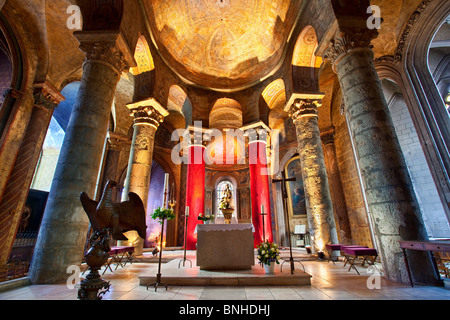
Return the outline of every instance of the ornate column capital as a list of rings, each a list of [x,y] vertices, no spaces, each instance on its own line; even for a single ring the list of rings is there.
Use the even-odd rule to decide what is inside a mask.
[[[130,116],[134,117],[134,125],[149,125],[155,127],[156,130],[159,126],[169,114],[170,113],[157,102],[153,97],[149,99],[127,105],[131,112]]]
[[[184,138],[188,139],[188,145],[191,146],[196,145],[201,146],[199,145],[206,147],[206,146],[211,140],[212,130],[208,129],[195,125],[193,126],[191,125],[187,127],[187,131],[189,134],[189,136],[185,136]]]
[[[271,137],[272,130],[265,123],[261,121],[258,121],[244,126],[239,129],[243,132],[244,132],[244,137],[248,137],[248,142],[261,141],[268,143]]]
[[[340,59],[344,55],[356,49],[372,49],[374,45],[371,45],[372,40],[378,37],[378,29],[369,29],[366,27],[360,27],[358,28],[340,28],[336,33],[328,46],[325,50],[323,57],[325,59],[329,59],[333,65],[333,70],[335,65]]]
[[[131,67],[135,67],[136,65],[132,51],[126,42],[121,32],[117,31],[75,31],[74,35],[80,43],[80,49],[86,53],[85,63],[91,61],[107,64],[119,75],[123,72],[128,71]]]
[[[56,107],[60,103],[65,100],[65,97],[52,85],[47,81],[41,83],[37,83],[34,85],[33,92],[34,102],[35,106],[43,108],[47,110],[50,110]]]
[[[285,110],[289,115],[292,119],[295,122],[301,118],[306,117],[318,117],[318,108],[322,106],[322,100],[325,95],[320,93],[314,94],[300,94],[294,93],[286,105]]]

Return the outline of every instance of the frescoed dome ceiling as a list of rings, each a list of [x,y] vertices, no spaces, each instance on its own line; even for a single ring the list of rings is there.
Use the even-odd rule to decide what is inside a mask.
[[[279,0],[273,1],[255,0],[146,0],[144,2],[154,43],[163,58],[175,72],[186,80],[201,86],[218,89],[234,89],[254,83],[265,77],[277,67],[283,57],[285,45],[296,22],[303,1],[297,0]]]

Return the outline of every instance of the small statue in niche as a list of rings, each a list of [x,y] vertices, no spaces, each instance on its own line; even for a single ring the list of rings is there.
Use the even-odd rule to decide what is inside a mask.
[[[224,216],[225,220],[225,224],[230,224],[231,222],[232,216],[234,212],[234,208],[231,208],[232,198],[232,193],[230,189],[230,186],[227,184],[224,191],[223,192],[223,196],[221,201],[220,202],[219,208]]]
[[[224,191],[223,192],[223,196],[221,201],[220,202],[220,209],[230,209],[231,205],[232,197],[232,193],[230,189],[230,186],[227,184]]]

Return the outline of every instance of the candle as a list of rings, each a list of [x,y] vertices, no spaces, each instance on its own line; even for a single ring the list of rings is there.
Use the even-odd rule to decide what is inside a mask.
[[[261,213],[264,213],[264,205],[261,205]]]
[[[186,209],[185,216],[188,217],[189,217],[189,207],[186,207]]]
[[[169,175],[167,172],[165,175],[164,188],[164,192],[168,192]]]

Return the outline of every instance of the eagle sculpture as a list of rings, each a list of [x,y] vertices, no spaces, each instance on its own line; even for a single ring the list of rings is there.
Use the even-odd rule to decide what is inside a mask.
[[[89,218],[93,229],[95,230],[112,229],[113,240],[129,240],[123,233],[133,230],[137,231],[140,237],[146,239],[146,226],[145,222],[146,216],[144,205],[140,197],[136,194],[132,192],[129,193],[129,200],[121,203],[113,203],[112,198],[112,189],[118,185],[115,181],[108,181],[106,185],[100,202],[90,199],[86,193],[81,193],[80,199],[83,207]]]

